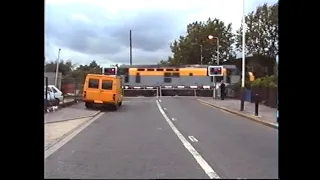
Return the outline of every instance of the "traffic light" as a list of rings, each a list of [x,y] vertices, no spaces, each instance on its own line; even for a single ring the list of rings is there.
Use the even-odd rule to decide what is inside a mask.
[[[208,66],[208,76],[223,76],[223,66]]]
[[[114,67],[110,68],[104,68],[104,75],[116,75],[117,71],[116,72],[116,68],[112,68]]]

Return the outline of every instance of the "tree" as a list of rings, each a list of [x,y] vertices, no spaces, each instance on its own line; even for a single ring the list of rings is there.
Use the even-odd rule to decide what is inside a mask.
[[[250,13],[245,17],[246,29],[246,54],[253,54],[267,56],[275,59],[275,58],[278,53],[278,3],[269,6],[266,2],[264,5],[258,6],[255,12],[254,11]],[[242,26],[237,32],[236,39],[236,46],[237,50],[242,52]]]
[[[71,72],[74,67],[74,66],[70,60],[65,61],[63,60],[62,59],[59,63],[59,72],[61,72],[63,76],[71,73]],[[45,71],[48,72],[56,72],[57,62],[51,61],[53,62],[47,63],[45,65]]]
[[[234,42],[232,31],[231,24],[225,25],[226,24],[218,19],[211,20],[210,18],[205,22],[199,22],[197,21],[187,25],[187,36],[181,36],[170,45],[171,50],[173,54],[173,57],[168,57],[167,61],[162,61],[159,63],[164,64],[209,64],[217,59],[217,39],[215,38],[210,40],[207,36],[212,35],[219,38],[219,49],[220,55],[219,57],[220,61],[225,59],[229,59],[235,57],[235,54],[232,50],[232,45]]]

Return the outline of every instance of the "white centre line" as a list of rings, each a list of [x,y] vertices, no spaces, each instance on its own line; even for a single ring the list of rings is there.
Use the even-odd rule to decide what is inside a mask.
[[[194,142],[198,142],[198,140],[193,136],[189,136],[187,137],[191,140],[190,141]]]
[[[202,157],[196,150],[187,140],[180,132],[175,126],[171,120],[168,117],[158,101],[156,101],[158,108],[160,112],[173,131],[178,137],[185,147],[191,154],[195,159],[201,167],[209,177],[211,179],[220,179],[220,178],[217,174],[212,168]]]

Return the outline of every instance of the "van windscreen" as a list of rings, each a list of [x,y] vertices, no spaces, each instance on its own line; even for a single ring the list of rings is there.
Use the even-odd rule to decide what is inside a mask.
[[[113,82],[112,80],[103,80],[102,83],[102,89],[107,90],[112,90]]]

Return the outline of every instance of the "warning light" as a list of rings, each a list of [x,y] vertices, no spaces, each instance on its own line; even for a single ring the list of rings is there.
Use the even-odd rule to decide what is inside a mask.
[[[104,75],[116,75],[116,68],[104,68]]]
[[[208,69],[208,76],[223,76],[223,72],[222,71],[223,67],[221,66],[209,66]]]

